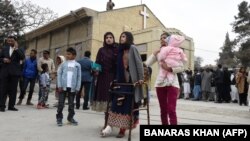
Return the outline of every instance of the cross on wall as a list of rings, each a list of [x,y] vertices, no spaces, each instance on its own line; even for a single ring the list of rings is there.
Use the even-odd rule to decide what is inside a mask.
[[[147,13],[147,9],[144,5],[144,10],[142,11],[140,11],[140,15],[144,16],[143,17],[143,29],[145,29],[147,24],[146,25],[147,19],[148,17],[149,19],[149,14]]]

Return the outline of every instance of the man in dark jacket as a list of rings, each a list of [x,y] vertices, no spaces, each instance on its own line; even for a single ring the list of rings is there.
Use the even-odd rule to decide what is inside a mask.
[[[219,63],[217,67],[218,67],[215,73],[215,82],[217,91],[216,96],[216,101],[214,102],[218,103],[222,103],[223,90],[224,80],[224,74],[222,69],[222,65],[220,64]]]
[[[3,90],[3,91],[0,97],[0,111],[3,112],[4,112],[6,107],[5,104],[7,96],[8,94],[9,98],[9,101],[8,110],[14,111],[18,111],[19,110],[14,107],[15,106],[17,91],[18,80],[21,75],[22,71],[21,70],[20,61],[24,59],[25,57],[23,50],[18,47],[18,44],[14,36],[9,36],[7,39],[7,44],[3,49],[0,55],[0,61],[2,64],[2,73],[1,71],[2,82],[5,82],[2,84]]]
[[[37,61],[36,57],[37,51],[34,49],[32,49],[30,53],[30,57],[29,58],[25,60],[23,70],[23,85],[21,89],[21,91],[17,105],[21,105],[22,103],[22,101],[25,95],[28,84],[30,84],[29,93],[26,105],[33,105],[33,103],[31,103],[31,101],[34,89],[35,84],[38,74],[37,65]]]
[[[81,75],[82,77],[81,82],[81,86],[80,90],[76,96],[76,109],[79,109],[80,105],[81,92],[83,87],[84,87],[84,97],[83,110],[87,110],[89,109],[88,105],[89,99],[89,93],[92,80],[92,65],[93,61],[90,60],[91,53],[90,51],[87,51],[84,53],[84,57],[77,62],[81,65]]]

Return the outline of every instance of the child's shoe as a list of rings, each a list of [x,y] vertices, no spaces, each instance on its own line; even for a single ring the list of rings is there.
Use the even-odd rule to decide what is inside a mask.
[[[68,119],[69,124],[76,126],[78,125],[78,122],[73,119],[69,120]]]
[[[58,126],[62,126],[63,124],[61,119],[57,119],[57,124]]]
[[[125,135],[126,129],[122,128],[120,128],[120,130],[117,136],[115,137],[119,138],[123,138]]]
[[[37,109],[44,109],[42,105],[41,104],[37,104]]]

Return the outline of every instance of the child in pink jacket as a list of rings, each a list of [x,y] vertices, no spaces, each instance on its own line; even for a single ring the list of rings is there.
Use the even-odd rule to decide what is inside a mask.
[[[165,62],[168,66],[169,67],[180,67],[184,65],[184,64],[187,60],[186,56],[182,49],[181,50],[180,45],[184,42],[185,38],[183,36],[177,35],[172,35],[167,38],[166,39],[167,46],[161,48],[159,53],[157,56],[157,57],[160,62],[160,78],[162,78],[158,81],[156,82],[159,84],[163,83],[163,82],[166,78],[168,79],[170,83],[174,81],[174,74],[163,69],[162,66],[163,62]]]

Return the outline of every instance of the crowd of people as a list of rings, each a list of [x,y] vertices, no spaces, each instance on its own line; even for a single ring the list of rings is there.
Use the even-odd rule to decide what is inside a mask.
[[[238,103],[241,107],[242,105],[246,106],[249,105],[248,98],[250,94],[249,85],[250,81],[250,77],[246,71],[246,67],[240,67],[239,69],[235,68],[230,68],[224,67],[223,68],[221,64],[217,64],[217,68],[207,68],[195,69],[193,73],[190,69],[178,74],[181,87],[181,91],[180,98],[189,99],[196,101],[202,100],[203,101],[213,101],[216,103]]]
[[[29,92],[26,105],[35,105],[31,102],[36,81],[39,86],[37,109],[44,109],[49,107],[48,103],[51,81],[56,80],[56,86],[55,97],[59,101],[53,105],[57,108],[56,120],[58,126],[63,126],[63,111],[65,104],[65,99],[68,99],[68,114],[67,119],[70,124],[78,126],[78,122],[74,119],[75,109],[80,109],[82,96],[83,98],[82,110],[89,110],[91,105],[91,110],[104,113],[104,119],[106,122],[101,132],[102,137],[111,134],[113,126],[120,129],[117,137],[120,138],[124,137],[126,131],[130,126],[130,120],[134,129],[139,122],[139,111],[134,112],[132,117],[130,113],[131,109],[138,109],[142,102],[149,102],[147,88],[146,91],[142,84],[149,81],[151,73],[150,66],[156,63],[160,66],[155,83],[156,91],[160,107],[161,121],[163,125],[175,125],[179,122],[177,120],[176,107],[178,96],[188,99],[210,101],[214,101],[218,103],[227,102],[237,102],[241,105],[247,105],[247,97],[250,78],[243,67],[237,72],[234,70],[230,71],[226,68],[222,69],[220,64],[216,70],[207,68],[205,69],[195,69],[193,74],[191,70],[184,71],[184,65],[187,59],[180,46],[184,42],[185,38],[179,35],[170,35],[164,32],[160,37],[161,46],[156,48],[144,63],[134,43],[134,38],[131,32],[122,32],[119,38],[119,43],[115,42],[115,38],[112,32],[108,32],[104,34],[103,45],[98,51],[97,56],[95,61],[90,60],[91,52],[86,50],[82,59],[76,60],[77,51],[71,47],[67,48],[65,57],[64,55],[56,56],[56,64],[50,57],[50,52],[44,49],[42,58],[37,58],[37,50],[31,49],[29,57],[25,58],[25,54],[23,49],[19,47],[15,37],[11,36],[7,38],[5,46],[0,53],[0,111],[5,113],[6,105],[6,99],[9,98],[8,106],[8,110],[13,111],[19,111],[15,106],[16,101],[18,82],[20,82],[20,96],[17,105],[21,105],[26,94],[26,90],[29,84]],[[119,92],[133,93],[133,95],[120,94],[110,96],[109,91],[112,83],[133,84],[139,85],[122,85],[115,90]],[[84,95],[81,94],[84,87]],[[108,106],[108,100],[112,102]],[[107,106],[111,109],[107,112]]]

